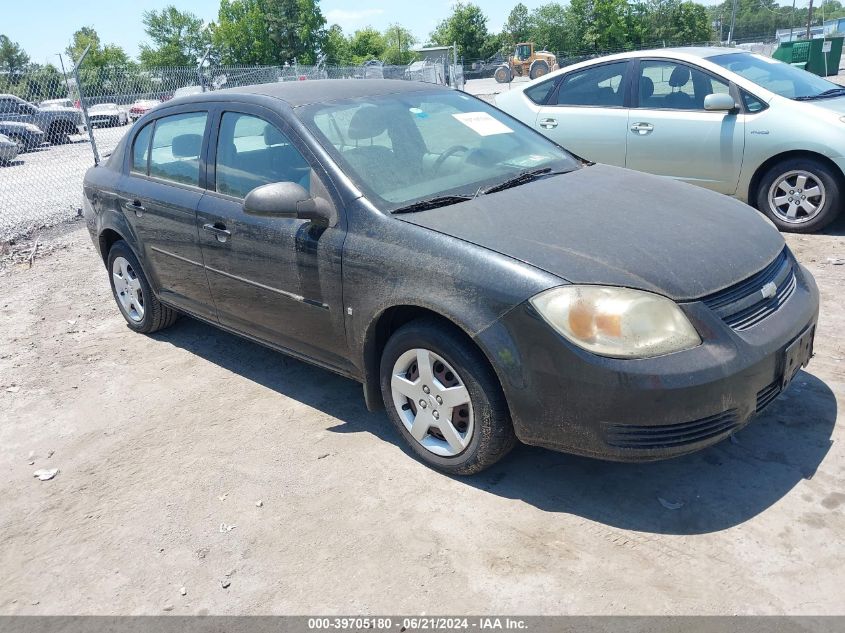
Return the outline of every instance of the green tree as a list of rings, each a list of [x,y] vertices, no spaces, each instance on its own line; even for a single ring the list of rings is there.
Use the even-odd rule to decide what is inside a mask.
[[[212,24],[212,45],[220,57],[221,63],[229,65],[256,65],[277,63],[274,47],[265,24],[262,0],[221,0],[216,24]]]
[[[606,51],[627,48],[631,44],[628,35],[628,19],[629,8],[626,0],[572,0],[566,15],[566,23],[575,43],[581,42],[583,52],[592,51]]]
[[[527,7],[520,1],[511,11],[503,27],[503,35],[507,35],[507,43],[512,45],[529,39],[531,32],[531,18]]]
[[[398,24],[392,24],[383,32],[383,37],[385,45],[382,59],[387,64],[393,64],[404,65],[410,63],[414,55],[410,49],[418,42],[411,31]]]
[[[378,31],[371,27],[366,27],[355,32],[350,39],[349,46],[352,57],[355,64],[360,64],[368,60],[375,59],[381,59],[385,51],[386,43],[384,36]]]
[[[30,58],[20,45],[5,35],[0,34],[0,72],[8,73],[8,75],[13,76],[23,71],[30,64]]]
[[[558,3],[553,2],[537,7],[530,15],[530,29],[528,39],[545,48],[552,51],[569,51],[576,47],[573,42],[572,35],[569,30],[570,26],[567,9]]]
[[[443,46],[457,44],[458,55],[466,60],[475,60],[483,58],[484,47],[489,35],[487,27],[487,18],[478,5],[458,1],[453,7],[452,13],[449,17],[441,21],[430,36],[433,43]]]
[[[152,41],[152,45],[142,44],[140,48],[140,60],[146,67],[171,66],[194,66],[210,44],[210,33],[202,19],[190,12],[180,11],[171,4],[160,11],[150,10],[144,12],[142,19],[146,33]]]
[[[351,53],[349,42],[339,25],[334,24],[327,30],[323,39],[321,51],[325,57],[326,64],[336,66],[346,66],[354,64]]]
[[[292,62],[295,57],[300,63],[315,63],[317,53],[322,47],[327,33],[324,28],[325,19],[318,5],[319,0],[221,0],[217,22],[212,28],[212,41],[224,64],[235,64],[252,65],[258,64],[275,65]]]

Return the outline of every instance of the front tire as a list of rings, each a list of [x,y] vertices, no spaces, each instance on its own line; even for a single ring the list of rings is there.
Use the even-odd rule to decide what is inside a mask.
[[[842,202],[840,176],[829,167],[820,161],[809,158],[794,158],[782,161],[768,170],[761,180],[757,195],[757,208],[765,214],[783,231],[801,233],[812,233],[820,230],[834,221],[839,214]]]
[[[548,63],[543,60],[535,60],[531,65],[529,72],[529,78],[532,80],[536,79],[549,73],[550,69]]]
[[[171,308],[160,303],[152,290],[140,263],[125,241],[119,240],[111,247],[107,261],[111,288],[116,302],[130,329],[140,333],[149,334],[170,326],[178,319],[178,313]]]
[[[481,353],[456,329],[432,319],[420,319],[406,324],[393,334],[385,347],[381,361],[381,390],[388,416],[419,459],[431,467],[449,474],[460,475],[474,474],[496,463],[512,449],[516,442],[507,404],[496,376]]]

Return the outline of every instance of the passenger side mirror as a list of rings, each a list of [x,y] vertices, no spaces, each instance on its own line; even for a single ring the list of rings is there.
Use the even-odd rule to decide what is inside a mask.
[[[729,112],[737,109],[737,106],[732,96],[724,93],[714,93],[706,96],[704,100],[704,109],[707,111],[725,111]]]
[[[321,198],[311,198],[306,190],[299,183],[289,182],[278,182],[257,187],[248,193],[243,203],[244,212],[250,215],[304,219],[320,224],[328,224],[332,216],[330,205]]]

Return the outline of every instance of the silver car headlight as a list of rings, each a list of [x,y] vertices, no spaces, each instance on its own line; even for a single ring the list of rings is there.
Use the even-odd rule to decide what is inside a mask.
[[[574,344],[597,355],[620,358],[647,358],[691,348],[701,344],[701,338],[684,313],[674,301],[653,293],[617,287],[575,285],[552,288],[530,299],[530,303],[555,330]]]

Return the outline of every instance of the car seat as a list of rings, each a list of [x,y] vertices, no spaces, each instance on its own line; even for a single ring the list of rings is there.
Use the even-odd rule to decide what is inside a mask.
[[[673,90],[670,94],[665,97],[665,103],[667,108],[682,109],[691,109],[694,105],[692,97],[686,93],[678,90],[688,83],[691,77],[691,73],[688,67],[681,65],[676,65],[671,74],[669,80],[670,87],[677,90]]]

